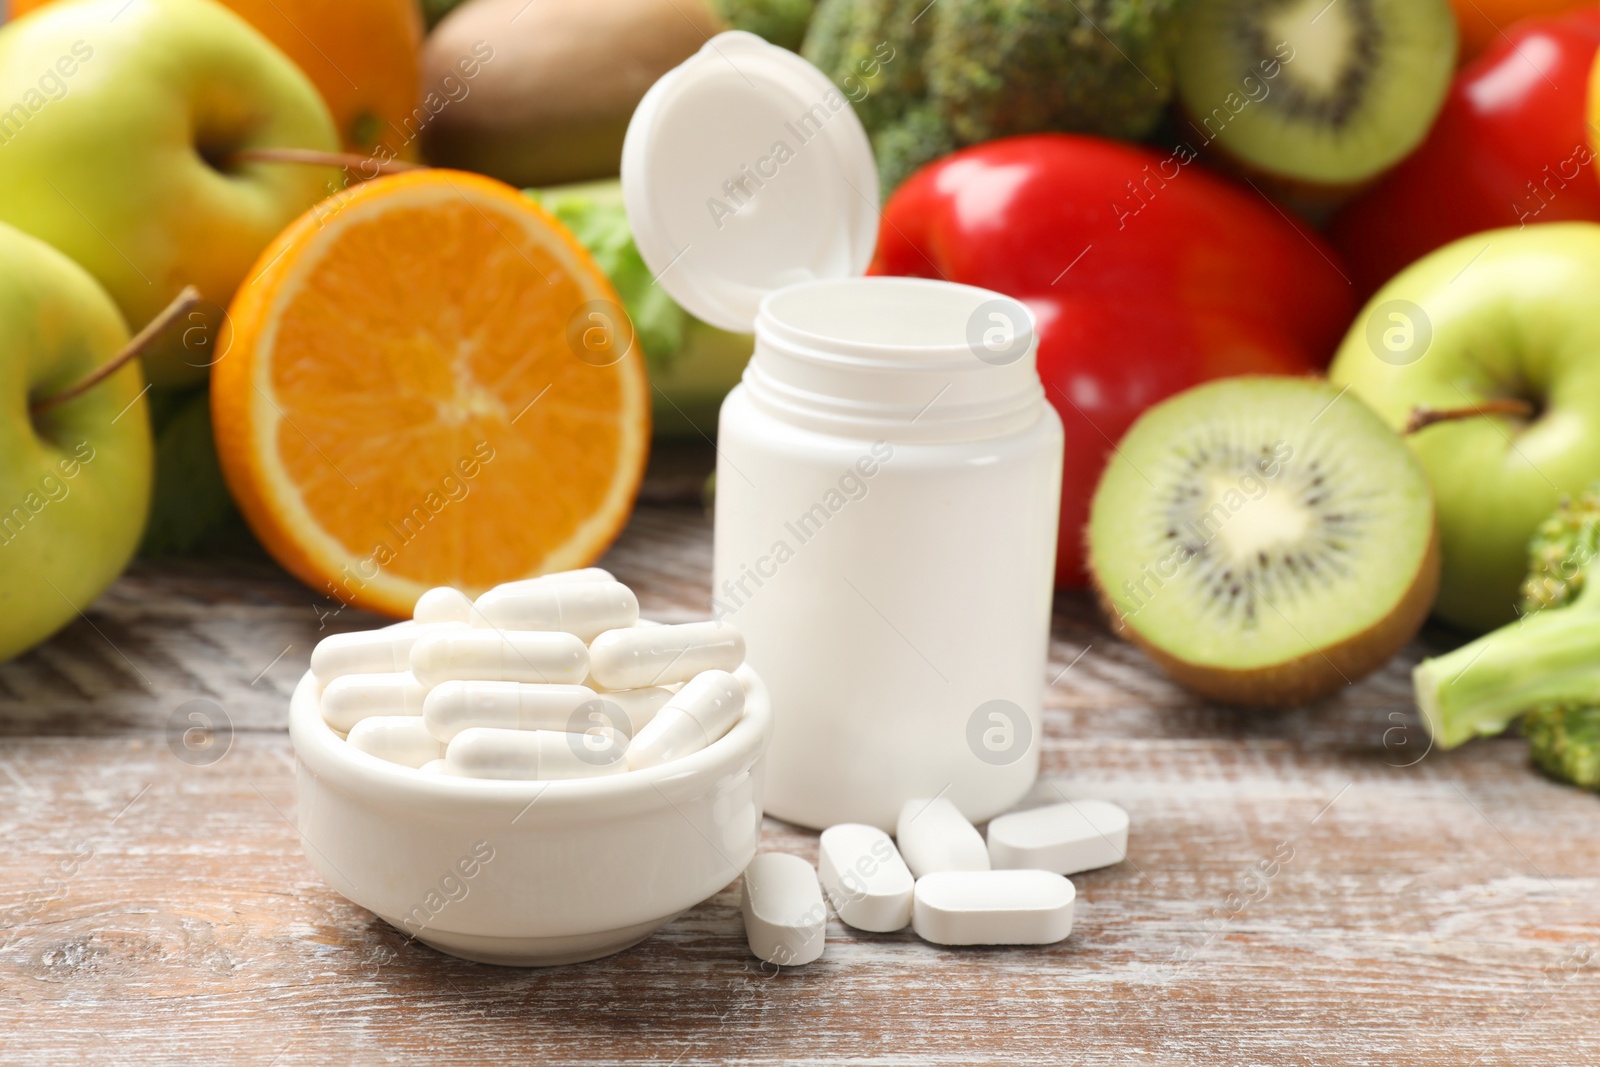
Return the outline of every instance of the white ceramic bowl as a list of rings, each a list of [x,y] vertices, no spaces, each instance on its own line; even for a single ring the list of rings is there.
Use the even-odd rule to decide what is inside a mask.
[[[429,774],[390,763],[350,747],[321,719],[316,681],[307,673],[291,698],[290,733],[296,754],[299,828],[308,858],[333,889],[406,933],[448,954],[486,963],[523,966],[555,965],[593,959],[625,949],[731,883],[755,855],[762,816],[764,758],[773,723],[768,692],[747,665],[736,672],[748,690],[744,715],[729,733],[699,753],[657,767],[605,777],[541,782],[482,780]]]

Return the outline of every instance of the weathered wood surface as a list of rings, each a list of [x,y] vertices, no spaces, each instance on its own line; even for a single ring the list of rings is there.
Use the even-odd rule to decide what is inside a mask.
[[[1322,1064],[1600,1064],[1600,800],[1540,780],[1514,738],[1430,753],[1407,699],[1406,676],[1418,650],[1338,699],[1293,715],[1246,715],[1201,705],[1162,680],[1139,653],[1109,637],[1080,598],[1061,598],[1054,628],[1040,798],[1105,796],[1133,814],[1129,862],[1075,878],[1080,894],[1074,935],[1050,949],[946,950],[920,943],[911,933],[863,936],[832,922],[823,961],[775,974],[746,955],[734,885],[626,954],[552,971],[496,969],[453,960],[412,942],[326,888],[301,854],[285,710],[328,605],[265,563],[140,564],[59,638],[0,671],[0,1064],[189,1063],[781,1063]],[[694,618],[708,605],[709,526],[698,508],[645,506],[607,560],[656,618]],[[170,715],[192,699],[212,701],[234,731],[227,754],[207,767],[181,763],[168,747]],[[815,857],[815,835],[768,820],[765,846]],[[331,630],[372,624],[349,610],[326,620]]]

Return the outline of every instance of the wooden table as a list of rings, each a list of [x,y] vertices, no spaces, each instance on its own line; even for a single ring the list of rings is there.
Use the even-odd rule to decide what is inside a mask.
[[[1139,653],[1109,636],[1081,597],[1060,597],[1054,623],[1041,778],[1034,800],[1103,796],[1129,809],[1134,825],[1127,863],[1074,877],[1080,894],[1073,936],[1050,948],[942,950],[904,934],[864,935],[831,921],[823,960],[777,973],[747,955],[735,884],[631,950],[600,962],[542,971],[470,965],[417,944],[327,889],[303,856],[297,833],[287,703],[329,605],[264,561],[141,563],[59,637],[0,670],[0,1064],[233,1063],[261,1065],[412,1062],[539,1063],[772,1063],[1331,1064],[1600,1064],[1600,800],[1538,778],[1517,739],[1480,742],[1452,754],[1431,752],[1408,699],[1407,674],[1420,649],[1335,700],[1292,714],[1243,714],[1200,704],[1162,679]],[[669,620],[706,614],[711,532],[700,508],[646,503],[604,563],[637,590],[646,613]],[[224,756],[204,766],[180,761],[168,744],[198,708],[233,731]],[[763,846],[815,858],[815,835],[768,819]],[[373,624],[351,609],[328,619],[330,631]]]

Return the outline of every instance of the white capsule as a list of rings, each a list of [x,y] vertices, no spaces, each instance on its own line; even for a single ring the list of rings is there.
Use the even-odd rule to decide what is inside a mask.
[[[906,802],[900,811],[895,836],[898,850],[915,877],[946,870],[987,870],[990,866],[989,854],[983,838],[950,800],[941,797],[930,800],[918,799]]]
[[[911,923],[914,882],[911,873],[886,833],[875,827],[862,824],[840,824],[823,831],[819,839],[818,873],[823,888],[840,918],[852,927],[873,932],[894,932]]]
[[[432,760],[424,764],[419,768],[423,773],[431,775],[448,775],[451,773],[448,769],[446,760],[442,757]]]
[[[616,580],[610,571],[598,567],[586,568],[550,573],[531,580],[547,583],[596,582],[612,582]]]
[[[462,623],[420,624],[408,621],[378,629],[331,635],[318,643],[313,650],[310,659],[310,670],[320,685],[325,686],[334,679],[345,675],[402,672],[409,669],[411,648],[416,641],[433,633],[466,628]]]
[[[680,687],[675,685],[671,687],[651,687],[629,690],[605,691],[599,695],[601,713],[614,720],[602,725],[611,725],[623,730],[631,737],[637,737],[639,733],[671,699]]]
[[[755,856],[744,871],[742,911],[747,940],[752,953],[764,961],[779,965],[803,965],[820,957],[824,951],[827,914],[816,873],[809,863],[797,856],[775,851]]]
[[[541,730],[529,731],[483,728],[469,728],[455,735],[449,743],[445,755],[448,771],[468,777],[523,780],[555,780],[615,774],[626,771],[626,738],[616,731],[594,730],[581,734]]]
[[[413,610],[413,620],[420,623],[455,622],[467,623],[471,620],[472,600],[459,590],[447,585],[426,590],[418,599]]]
[[[588,651],[579,638],[567,633],[507,631],[471,628],[455,628],[420,637],[411,648],[409,660],[411,671],[422,684],[431,687],[452,680],[507,681],[552,684],[578,684],[588,673]]]
[[[436,685],[425,697],[422,714],[425,725],[434,738],[446,743],[463,730],[476,727],[519,730],[570,731],[581,706],[597,701],[596,692],[584,686],[566,684],[552,685],[499,681],[473,681],[451,680]],[[582,730],[593,724],[586,716],[580,719]]]
[[[744,662],[745,642],[739,631],[729,624],[708,621],[674,625],[638,627],[610,630],[594,638],[590,645],[590,670],[594,680],[607,689],[631,689],[685,682],[703,672],[711,670],[733,671]]]
[[[543,578],[497,586],[479,597],[474,606],[472,625],[516,631],[558,631],[573,634],[586,643],[605,630],[621,627],[632,627],[639,617],[638,601],[629,587],[614,581],[554,581]]]
[[[1066,875],[1119,863],[1126,857],[1130,817],[1124,809],[1107,801],[1078,800],[1008,814],[992,819],[988,829],[988,852],[994,869],[1035,868]]]
[[[347,736],[348,743],[359,750],[400,765],[417,768],[444,755],[444,747],[428,733],[420,716],[373,716],[361,720],[354,725]]]
[[[703,749],[727,733],[743,713],[745,695],[743,684],[733,675],[719,669],[700,673],[682,687],[637,734],[629,747],[629,766],[634,769],[658,765]]]
[[[331,680],[320,695],[320,707],[324,720],[335,730],[347,732],[359,721],[372,716],[413,716],[422,714],[426,690],[409,671],[344,675]]]
[[[995,945],[1050,944],[1068,937],[1072,927],[1075,887],[1064,876],[1041,870],[996,870],[988,871],[943,871],[924,876],[915,883],[914,931],[924,940],[943,945]]]

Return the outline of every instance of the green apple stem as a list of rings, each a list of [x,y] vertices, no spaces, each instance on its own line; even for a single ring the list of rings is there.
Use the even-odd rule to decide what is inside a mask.
[[[190,312],[201,300],[201,293],[191,285],[185,287],[166,308],[148,323],[113,357],[76,383],[57,393],[30,402],[30,415],[34,417],[79,397],[114,374],[130,361],[141,356],[154,340],[165,332],[174,323]]]
[[[1533,403],[1517,398],[1496,398],[1465,406],[1450,408],[1432,408],[1425,406],[1417,406],[1413,408],[1402,431],[1405,436],[1438,423],[1492,415],[1510,415],[1529,419],[1537,413]]]
[[[331,152],[311,149],[262,147],[236,150],[227,157],[229,162],[274,162],[336,167],[364,174],[368,169],[377,168],[372,177],[427,168],[423,165],[396,159],[381,161],[373,157],[351,153]]]

